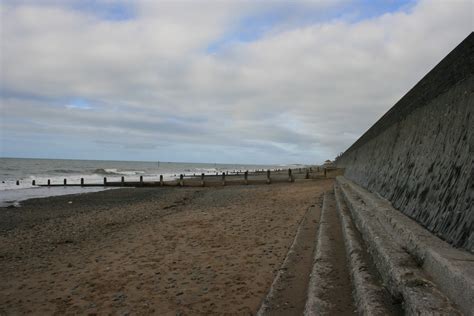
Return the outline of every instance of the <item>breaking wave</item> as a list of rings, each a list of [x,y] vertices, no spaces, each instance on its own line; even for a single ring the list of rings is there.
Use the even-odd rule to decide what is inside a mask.
[[[64,169],[53,169],[55,170],[51,170],[50,173],[65,174],[69,174],[78,173],[78,170]]]
[[[102,168],[98,168],[100,169],[95,169],[93,173],[103,175],[134,175],[143,174],[146,172],[142,171],[135,171],[119,170],[114,168],[108,169],[109,168],[104,169]]]

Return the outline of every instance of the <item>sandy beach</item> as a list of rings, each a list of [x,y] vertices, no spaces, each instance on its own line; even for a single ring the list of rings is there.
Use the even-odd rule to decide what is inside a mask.
[[[279,184],[204,188],[145,188],[112,190],[94,193],[29,200],[23,203],[21,208],[3,208],[0,212],[0,314],[154,314],[166,315],[227,313],[238,314],[253,314],[257,311],[286,255],[296,233],[299,224],[309,207],[316,204],[322,193],[332,188],[332,179]]]

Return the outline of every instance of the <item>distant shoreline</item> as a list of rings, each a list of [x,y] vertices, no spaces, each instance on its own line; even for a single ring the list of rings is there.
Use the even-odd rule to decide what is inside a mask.
[[[204,175],[204,182],[199,174],[185,175],[181,181],[179,174],[171,179],[163,182],[163,186],[168,187],[179,187],[183,186],[190,187],[215,187],[224,186],[261,184],[276,183],[284,183],[294,181],[300,181],[304,179],[319,179],[324,178],[324,174],[322,170],[318,169],[306,169],[301,168],[292,170],[291,179],[289,178],[288,169],[273,171],[270,172],[270,178],[265,170],[250,172],[247,173],[247,180],[245,180],[245,173],[241,172],[227,172],[224,179],[220,173]],[[82,186],[76,183],[64,185],[60,183],[51,183],[51,187],[43,183],[38,186],[13,190],[6,190],[0,191],[0,208],[11,207],[20,207],[22,202],[26,200],[38,198],[44,198],[54,196],[80,194],[84,194],[112,189],[143,187],[160,187],[161,183],[155,179],[149,180],[142,183],[137,181],[127,181],[123,183],[115,181],[113,182],[107,182],[107,187],[102,183],[91,185],[86,183]]]
[[[100,186],[105,176],[109,182],[120,182],[123,176],[126,182],[138,182],[142,176],[145,182],[159,181],[161,174],[165,181],[175,180],[180,174],[197,175],[204,173],[208,175],[232,172],[239,170],[274,169],[282,166],[264,165],[244,165],[189,163],[179,163],[135,162],[113,161],[71,160],[52,160],[48,159],[0,158],[0,204],[5,204],[6,201],[18,201],[33,197],[66,194],[70,192],[79,193],[88,191],[79,188],[71,189],[67,192],[63,190],[50,188],[46,190],[37,189],[36,185],[45,185],[49,182],[53,185],[63,184],[64,180],[69,184],[80,185],[82,178],[85,184],[96,184]],[[34,188],[36,190],[24,190]],[[96,187],[95,191],[100,190]]]

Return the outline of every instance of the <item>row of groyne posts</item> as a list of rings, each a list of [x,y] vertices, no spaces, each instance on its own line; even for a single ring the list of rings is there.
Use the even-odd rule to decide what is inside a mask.
[[[241,172],[234,171],[233,173],[229,174],[229,172],[216,173],[215,175],[206,175],[202,172],[199,178],[195,173],[191,176],[187,176],[184,174],[179,175],[179,179],[165,182],[163,175],[160,174],[159,181],[151,181],[145,182],[142,175],[140,176],[139,181],[130,181],[126,182],[124,176],[122,176],[120,182],[114,181],[108,181],[107,177],[103,177],[103,183],[85,183],[84,178],[81,178],[79,184],[75,183],[68,183],[66,177],[61,184],[56,183],[52,184],[50,179],[47,180],[47,184],[37,184],[36,180],[32,180],[32,185],[35,186],[49,187],[54,186],[85,186],[89,187],[94,186],[112,186],[116,187],[125,186],[176,186],[195,185],[206,186],[206,184],[219,184],[224,185],[233,183],[238,184],[243,184],[247,185],[251,182],[249,179],[249,175],[259,176],[266,175],[266,177],[256,179],[251,183],[263,183],[270,184],[273,182],[271,170],[264,171],[263,169],[249,173],[249,171]],[[303,179],[322,178],[326,178],[327,174],[327,168],[314,167],[316,168],[309,167],[311,168],[298,168],[296,173],[304,174]],[[292,169],[287,169],[287,177],[279,180],[279,182],[295,182],[295,176]],[[237,176],[243,176],[243,179],[235,181],[228,181],[226,177]],[[285,171],[281,169],[273,170],[275,174],[285,174]],[[209,178],[215,179],[220,176],[220,181],[205,181],[206,177]],[[191,180],[185,184],[185,177],[189,177],[193,180]],[[315,172],[319,174],[314,178],[311,174]],[[20,181],[18,179],[15,184],[20,185]]]

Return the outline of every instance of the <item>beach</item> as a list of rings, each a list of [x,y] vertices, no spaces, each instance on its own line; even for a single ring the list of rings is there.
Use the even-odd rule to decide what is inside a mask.
[[[219,187],[149,188],[119,189],[85,194],[60,196],[24,201],[21,208],[2,208],[0,214],[0,279],[0,314],[159,314],[164,315],[228,313],[237,314],[255,314],[266,295],[292,243],[300,223],[310,207],[319,207],[318,202],[324,192],[331,189],[333,180],[311,180],[292,183],[278,183],[270,185],[242,185]]]

